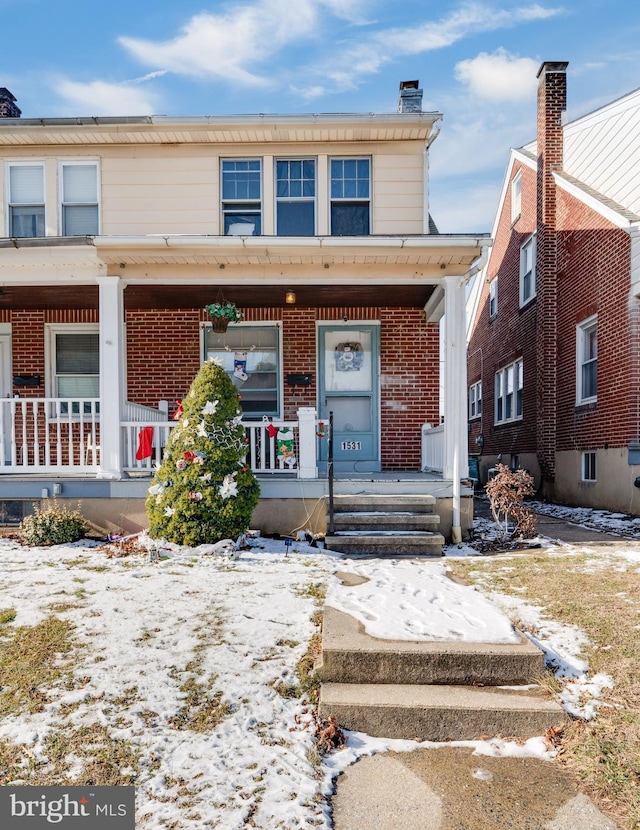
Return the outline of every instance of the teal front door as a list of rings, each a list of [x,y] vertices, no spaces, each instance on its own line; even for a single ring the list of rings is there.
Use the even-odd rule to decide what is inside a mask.
[[[319,326],[319,416],[326,419],[333,412],[333,436],[334,470],[339,473],[380,471],[379,433],[379,332],[377,326],[356,324],[336,327]],[[326,465],[328,448],[326,440],[321,439],[319,451],[320,462]]]

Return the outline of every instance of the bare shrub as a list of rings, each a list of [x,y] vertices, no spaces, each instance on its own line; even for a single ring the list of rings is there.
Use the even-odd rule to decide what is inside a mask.
[[[487,484],[485,489],[489,499],[491,511],[494,519],[501,531],[503,539],[530,538],[536,535],[536,523],[535,514],[524,505],[524,497],[534,495],[533,477],[525,469],[510,470],[506,465],[498,463],[496,467],[496,474]]]

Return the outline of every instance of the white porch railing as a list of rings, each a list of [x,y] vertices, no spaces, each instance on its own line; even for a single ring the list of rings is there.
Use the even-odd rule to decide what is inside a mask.
[[[425,423],[422,428],[421,459],[421,469],[436,472],[442,473],[444,469],[444,425],[440,425],[433,427]]]
[[[100,473],[101,457],[106,448],[101,446],[99,399],[9,398],[0,400],[0,473]],[[309,478],[317,478],[317,433],[320,423],[312,406],[298,409],[298,420],[266,422],[246,422],[247,444],[247,460],[254,472],[286,475]],[[177,425],[177,421],[169,420],[164,405],[156,409],[128,402],[120,425],[122,473],[136,473],[150,475],[160,462],[172,428]],[[286,429],[290,430],[286,445],[277,435]],[[146,452],[138,452],[143,438]]]
[[[29,399],[25,398],[0,399],[0,470],[7,472],[90,472],[97,469],[99,461],[99,399],[85,399],[81,400],[54,398]]]

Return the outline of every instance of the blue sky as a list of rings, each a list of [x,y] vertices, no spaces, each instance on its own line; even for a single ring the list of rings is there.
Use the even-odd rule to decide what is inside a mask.
[[[26,118],[104,115],[213,115],[235,113],[356,112],[394,112],[400,80],[419,79],[424,90],[423,109],[443,112],[442,130],[431,152],[431,208],[441,232],[489,232],[510,148],[534,139],[536,74],[542,60],[568,61],[568,117],[578,117],[640,86],[640,13],[630,0],[539,0],[484,0],[457,2],[422,0],[279,0],[110,0],[104,3],[74,0],[0,0],[2,39],[0,85],[11,89]]]

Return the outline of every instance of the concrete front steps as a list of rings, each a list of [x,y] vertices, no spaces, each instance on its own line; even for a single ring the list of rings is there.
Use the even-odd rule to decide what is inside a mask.
[[[418,642],[379,640],[370,637],[355,619],[328,606],[324,611],[322,650],[316,670],[322,682],[319,710],[322,719],[333,715],[342,727],[380,737],[438,741],[467,740],[497,736],[526,738],[546,733],[547,728],[565,723],[566,717],[560,706],[539,689],[498,688],[502,686],[519,687],[538,682],[545,672],[543,654],[523,637],[521,644],[497,644]]]
[[[334,532],[326,534],[325,543],[327,548],[350,555],[391,556],[441,556],[444,538],[439,532],[439,516],[433,512],[436,499],[431,495],[389,495],[368,494],[364,495],[334,495]]]

